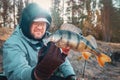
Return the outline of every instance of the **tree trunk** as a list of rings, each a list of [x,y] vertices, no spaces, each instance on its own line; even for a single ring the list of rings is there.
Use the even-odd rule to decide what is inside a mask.
[[[2,16],[3,18],[3,27],[6,27],[6,23],[5,25],[7,17],[7,13],[8,7],[6,2],[8,2],[6,0],[2,0],[3,4],[3,12]]]
[[[102,16],[103,20],[104,27],[103,25],[104,29],[103,27],[103,40],[109,42],[111,37],[110,34],[111,30],[110,32],[110,17],[111,11],[110,13],[111,4],[111,0],[103,0],[103,6],[104,4]]]

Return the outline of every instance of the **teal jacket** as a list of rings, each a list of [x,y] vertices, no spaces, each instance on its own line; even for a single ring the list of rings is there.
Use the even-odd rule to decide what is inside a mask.
[[[44,43],[38,40],[34,40],[30,35],[31,34],[25,35],[25,33],[24,32],[29,30],[29,26],[26,24],[31,24],[31,22],[27,22],[23,24],[23,23],[22,22],[25,18],[24,19],[19,22],[23,25],[18,25],[13,33],[6,41],[3,46],[3,67],[6,77],[7,75],[8,80],[32,80],[31,76],[32,74],[32,72],[36,65],[38,60],[38,51],[40,50]],[[54,75],[59,74],[59,73],[63,75],[65,77],[67,77],[69,75],[75,75],[74,71],[68,59],[66,57],[66,61],[62,64],[59,66],[58,71],[57,69]],[[27,28],[26,29],[23,27],[28,27],[28,30],[26,30]],[[23,15],[25,16],[24,17],[29,17],[27,16]],[[31,13],[27,13],[28,15]],[[32,6],[35,7],[35,6],[36,5]],[[23,13],[25,12],[24,10]],[[31,19],[31,16],[30,17]]]

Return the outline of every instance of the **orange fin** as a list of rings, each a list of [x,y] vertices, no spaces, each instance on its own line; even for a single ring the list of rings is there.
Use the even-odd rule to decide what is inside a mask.
[[[101,54],[101,55],[97,57],[98,64],[102,67],[104,66],[105,62],[111,62],[111,58],[108,56],[102,53]]]
[[[68,47],[64,48],[62,48],[62,52],[66,54],[68,54],[68,53],[70,50],[70,48]]]
[[[88,60],[91,55],[91,53],[87,52],[82,52],[82,55],[85,60]]]

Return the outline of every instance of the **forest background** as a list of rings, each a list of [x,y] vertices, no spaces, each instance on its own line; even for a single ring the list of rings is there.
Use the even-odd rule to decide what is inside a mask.
[[[83,34],[86,36],[90,34],[92,34],[96,39],[108,42],[114,42],[119,43],[120,41],[120,0],[48,0],[51,1],[50,6],[51,4],[50,10],[49,10],[51,14],[53,19],[53,23],[51,29],[49,29],[53,32],[58,29],[62,25],[60,24],[66,23],[70,23],[75,25],[82,30]],[[19,22],[20,16],[22,11],[24,7],[28,5],[30,3],[35,1],[33,0],[0,0],[0,27],[5,27],[12,28],[14,29]],[[47,1],[46,2],[47,4]]]

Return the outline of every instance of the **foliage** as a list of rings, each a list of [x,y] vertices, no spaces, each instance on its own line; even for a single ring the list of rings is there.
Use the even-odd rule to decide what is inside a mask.
[[[120,1],[118,0],[82,0],[50,0],[53,1],[51,11],[53,20],[52,29],[53,30],[54,30],[58,29],[63,22],[65,16],[68,20],[66,21],[69,23],[71,23],[82,29],[82,33],[83,32],[85,36],[89,34],[91,34],[96,37],[96,38],[100,40],[116,42],[120,42],[120,36],[119,38],[120,30],[120,5],[119,7]],[[21,14],[22,9],[30,2],[28,1],[33,1],[31,0],[0,0],[0,27],[13,27],[13,29],[18,22],[19,22],[19,18]],[[63,5],[67,4],[67,8]],[[61,2],[63,2],[62,4],[61,6]],[[118,7],[114,6],[117,5]],[[114,2],[116,3],[113,3]]]
[[[82,29],[83,34],[86,36],[89,34],[90,34],[94,35],[97,39],[107,41],[113,41],[114,43],[114,40],[120,42],[120,38],[118,36],[120,35],[117,33],[120,33],[118,29],[116,28],[120,27],[119,25],[120,23],[119,24],[120,19],[118,15],[120,15],[120,9],[116,8],[113,9],[113,7],[112,0],[76,0],[78,1],[72,0],[67,0],[68,8],[67,6],[66,12],[67,12],[66,16],[72,14],[71,16],[68,16],[68,23],[71,23]],[[118,40],[115,40],[116,39]]]

